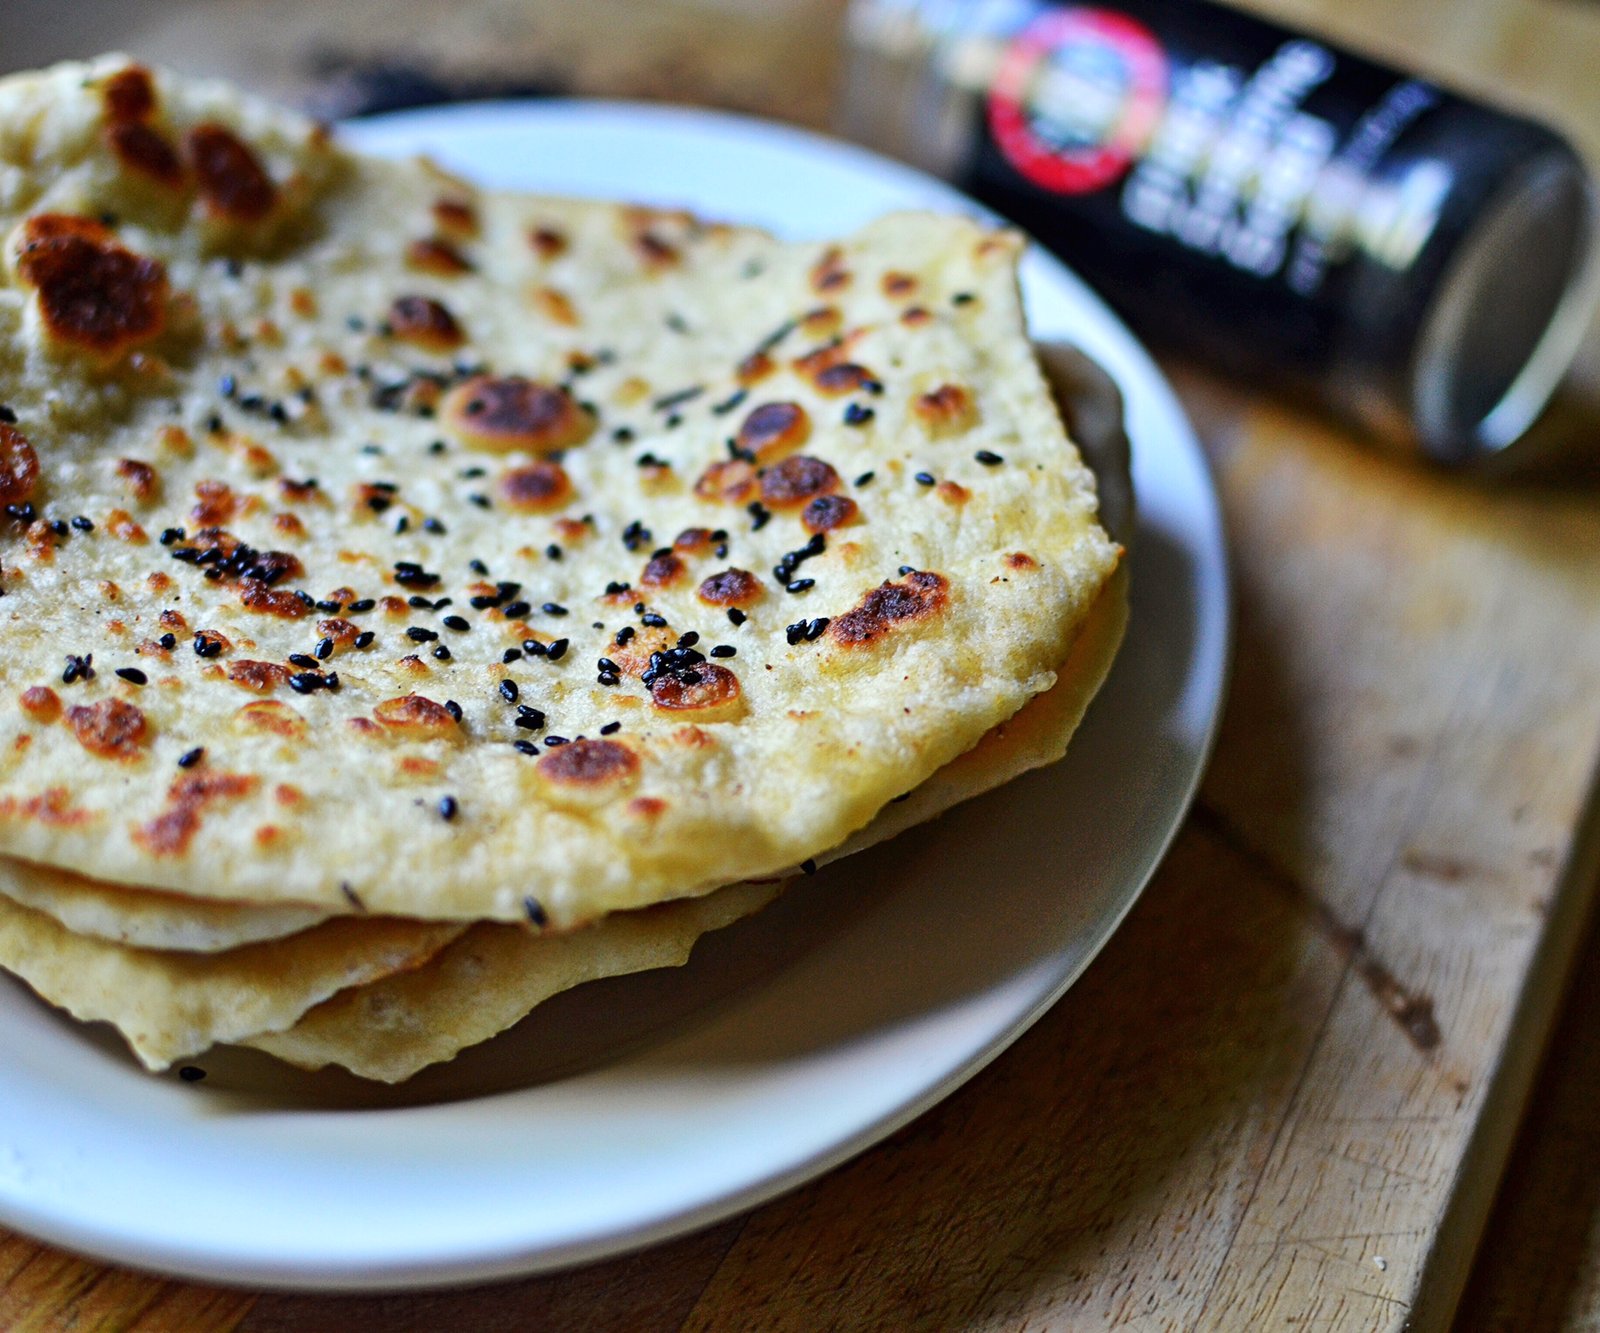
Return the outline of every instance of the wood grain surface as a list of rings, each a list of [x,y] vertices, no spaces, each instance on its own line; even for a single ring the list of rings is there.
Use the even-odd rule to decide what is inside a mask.
[[[1554,461],[1535,476],[1470,482],[1374,452],[1313,414],[1169,364],[1217,470],[1236,567],[1239,622],[1235,672],[1217,754],[1193,817],[1141,903],[1079,985],[1009,1052],[953,1097],[853,1163],[744,1217],[640,1254],[562,1274],[462,1291],[344,1299],[214,1290],[126,1272],[0,1233],[0,1329],[611,1329],[1440,1328],[1458,1315],[1462,1329],[1600,1328],[1600,1055],[1600,957],[1592,946],[1515,1153],[1511,1146],[1592,902],[1600,844],[1593,799],[1600,723],[1600,419],[1571,404],[1542,427]],[[452,78],[550,80],[597,91],[685,96],[815,123],[825,114],[834,3],[665,5],[642,16],[612,0],[578,6],[473,0],[425,43],[422,0],[398,0],[378,26],[369,0],[340,7],[215,0],[198,23],[196,5],[122,5],[94,41],[308,99],[337,60],[429,50]],[[1463,7],[1276,0],[1268,7],[1553,108],[1600,149],[1600,8],[1548,0],[1477,0]],[[1498,1185],[1502,1190],[1475,1273],[1468,1273]]]

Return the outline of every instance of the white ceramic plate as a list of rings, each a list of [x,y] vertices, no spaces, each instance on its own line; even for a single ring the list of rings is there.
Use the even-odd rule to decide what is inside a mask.
[[[1067,269],[1035,248],[1022,270],[1034,336],[1076,342],[1112,373],[1125,394],[1139,504],[1131,628],[1113,673],[1064,762],[800,885],[771,910],[703,942],[687,969],[599,983],[557,999],[511,1033],[391,1095],[339,1077],[290,1075],[251,1055],[206,1062],[213,1077],[198,1086],[141,1074],[110,1037],[85,1034],[10,982],[0,983],[0,1222],[80,1250],[142,1267],[254,1285],[365,1289],[484,1279],[592,1259],[697,1227],[773,1196],[846,1160],[943,1098],[1013,1041],[1081,972],[1131,906],[1182,820],[1208,750],[1225,677],[1230,605],[1217,504],[1198,445],[1170,389],[1132,337]],[[601,104],[547,102],[464,106],[397,115],[351,127],[352,138],[375,152],[425,151],[485,184],[682,205],[803,238],[847,230],[889,209],[976,207],[943,184],[854,148],[781,127],[704,112]]]

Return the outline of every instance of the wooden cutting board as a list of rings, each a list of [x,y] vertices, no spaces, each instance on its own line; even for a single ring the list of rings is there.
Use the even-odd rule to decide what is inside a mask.
[[[213,1290],[114,1270],[0,1232],[0,1326],[8,1329],[815,1328],[1439,1328],[1458,1300],[1594,890],[1600,838],[1592,791],[1600,750],[1600,461],[1600,420],[1552,421],[1547,435],[1588,449],[1538,478],[1500,484],[1441,475],[1371,451],[1320,419],[1172,365],[1216,468],[1235,560],[1239,618],[1234,677],[1218,750],[1193,817],[1139,907],[1079,985],[1016,1046],[957,1095],[857,1161],[747,1216],[643,1254],[555,1276],[463,1292],[372,1298],[311,1298]],[[776,86],[759,93],[770,112],[808,114]],[[1527,4],[1480,4],[1522,24]],[[749,103],[759,92],[748,80],[722,100]],[[175,60],[169,25],[151,56]],[[1566,10],[1548,40],[1568,41]],[[692,72],[680,86],[715,96]],[[764,17],[751,31],[792,31]]]

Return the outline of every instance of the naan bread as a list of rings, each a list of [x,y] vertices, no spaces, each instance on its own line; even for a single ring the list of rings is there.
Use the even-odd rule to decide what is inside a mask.
[[[311,1007],[345,989],[420,965],[463,931],[462,926],[353,918],[327,922],[293,937],[214,954],[163,952],[133,949],[73,933],[48,916],[0,897],[0,965],[26,981],[40,996],[84,1021],[110,1020],[147,1068],[159,1069],[211,1046],[290,1026]]]
[[[1018,239],[957,219],[897,216],[833,244],[796,245],[644,210],[478,194],[422,165],[368,162],[346,154],[315,127],[210,85],[142,75],[110,60],[0,82],[0,228],[9,233],[0,298],[0,369],[12,422],[0,442],[0,492],[20,516],[0,526],[0,609],[8,650],[0,666],[0,851],[108,881],[236,901],[304,903],[420,917],[534,919],[562,926],[784,869],[835,846],[1049,686],[1118,557],[1096,520],[1094,484],[1063,432],[1025,338],[1014,281]]]

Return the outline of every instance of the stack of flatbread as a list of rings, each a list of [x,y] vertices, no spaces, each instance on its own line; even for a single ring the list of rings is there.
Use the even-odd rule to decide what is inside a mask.
[[[361,159],[319,126],[235,93],[112,58],[0,81],[0,964],[78,1019],[109,1021],[153,1071],[228,1042],[394,1082],[511,1026],[549,996],[588,979],[684,962],[696,938],[768,903],[788,876],[906,828],[1063,751],[1122,634],[1120,551],[1098,522],[1095,482],[1067,435],[1025,331],[1015,280],[1020,238],[957,218],[901,214],[831,242],[802,244],[641,207],[486,193],[429,165]]]

